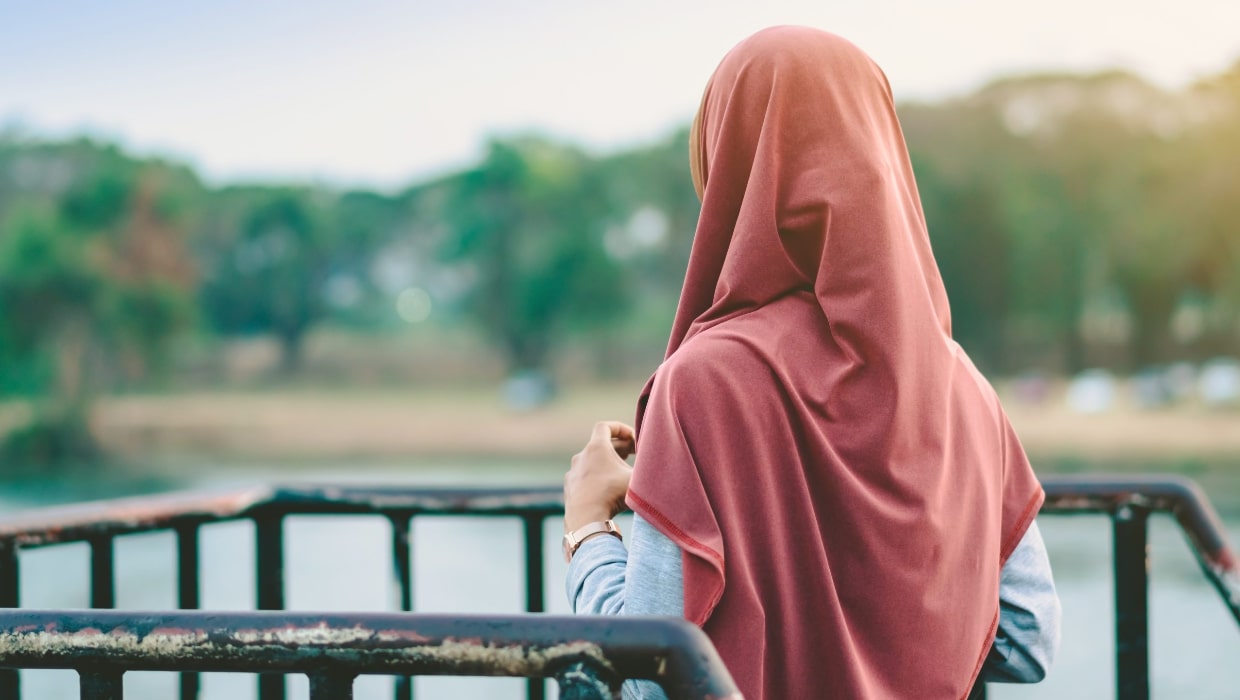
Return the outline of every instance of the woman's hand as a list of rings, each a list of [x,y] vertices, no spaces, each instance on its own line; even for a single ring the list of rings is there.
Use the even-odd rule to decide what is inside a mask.
[[[565,521],[566,533],[575,530],[591,522],[608,520],[623,510],[632,470],[624,460],[635,451],[634,430],[620,422],[601,422],[596,424],[590,439],[582,451],[574,455],[564,481]]]

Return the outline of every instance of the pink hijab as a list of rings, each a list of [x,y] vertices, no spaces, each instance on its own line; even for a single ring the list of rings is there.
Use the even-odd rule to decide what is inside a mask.
[[[1043,492],[992,389],[951,337],[948,301],[933,257],[907,152],[885,75],[862,51],[838,36],[807,28],[777,27],[757,33],[727,54],[708,84],[699,116],[693,167],[704,183],[703,206],[666,357],[641,396],[637,418],[639,450],[627,503],[684,550],[685,616],[706,630],[749,700],[816,698],[905,698],[958,700],[968,694],[996,632],[1000,569],[1043,502]]]

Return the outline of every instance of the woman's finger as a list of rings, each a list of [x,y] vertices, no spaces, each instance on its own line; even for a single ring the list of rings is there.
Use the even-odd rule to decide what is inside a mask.
[[[603,421],[595,424],[590,440],[591,444],[598,444],[607,443],[621,458],[625,458],[635,452],[635,441],[633,429],[625,424],[614,421]]]
[[[610,443],[613,436],[613,422],[601,421],[595,424],[591,435],[590,442],[603,442]]]
[[[621,422],[615,421],[600,421],[595,424],[592,434],[592,439],[598,438],[631,440],[634,438],[634,430],[629,426]]]

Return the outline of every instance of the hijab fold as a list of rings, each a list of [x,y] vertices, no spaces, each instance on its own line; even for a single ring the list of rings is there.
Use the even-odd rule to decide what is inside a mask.
[[[996,632],[1000,569],[1041,505],[1043,493],[990,386],[951,337],[947,298],[932,253],[909,159],[886,78],[868,56],[838,36],[807,28],[779,27],[757,33],[730,51],[711,78],[693,129],[691,162],[703,205],[665,360],[643,391],[637,413],[638,455],[627,503],[683,550],[685,616],[706,630],[749,700],[808,698],[965,698]]]

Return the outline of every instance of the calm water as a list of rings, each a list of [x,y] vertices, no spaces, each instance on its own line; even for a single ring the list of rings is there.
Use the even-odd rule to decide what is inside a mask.
[[[1156,516],[1151,523],[1151,653],[1154,697],[1233,700],[1240,675],[1240,630],[1202,576],[1181,534],[1170,519]],[[1047,541],[1065,611],[1063,646],[1050,678],[1036,686],[993,686],[991,697],[1006,700],[1029,698],[1092,699],[1112,696],[1114,688],[1109,520],[1089,517],[1044,517],[1039,521]],[[423,518],[415,521],[415,607],[426,612],[520,612],[523,602],[521,539],[517,521]],[[395,608],[395,588],[390,582],[387,523],[366,517],[291,518],[286,529],[287,601],[292,610],[382,611]],[[245,523],[225,523],[203,529],[203,607],[218,609],[254,609],[253,527]],[[165,609],[175,607],[174,539],[170,533],[126,537],[117,543],[117,607],[132,609]],[[84,545],[66,545],[22,554],[22,606],[36,608],[86,607],[89,556]],[[349,481],[452,484],[471,483],[507,484],[556,483],[559,468],[551,467],[488,468],[484,473],[447,468],[420,468],[416,473],[375,468],[362,475],[347,471]],[[137,483],[102,486],[78,481],[70,485],[30,484],[0,487],[0,514],[60,501],[177,487],[169,484]],[[419,698],[522,698],[523,681],[504,679],[422,679],[417,679]],[[26,698],[41,700],[77,700],[77,679],[72,672],[24,672]],[[564,566],[558,555],[558,522],[547,522],[548,610],[568,613],[562,589]],[[134,673],[126,675],[126,697],[145,700],[177,697],[173,674]],[[210,673],[204,677],[204,699],[245,700],[255,697],[253,677]],[[257,469],[244,476],[216,476],[178,487],[224,488],[286,479],[273,470]],[[364,676],[355,686],[358,699],[391,698],[391,680]],[[291,698],[306,698],[309,692],[303,678],[290,680]],[[1240,542],[1240,520],[1229,520],[1232,542]],[[330,469],[311,476],[309,480],[333,480]]]

